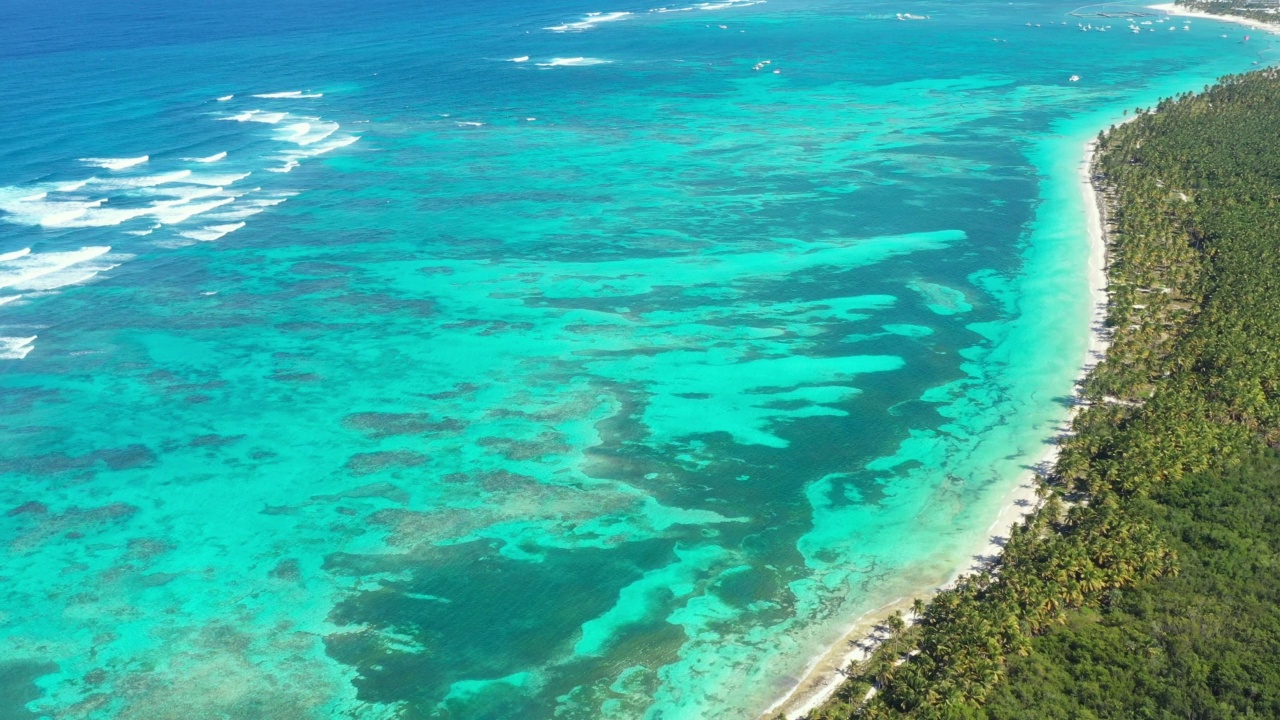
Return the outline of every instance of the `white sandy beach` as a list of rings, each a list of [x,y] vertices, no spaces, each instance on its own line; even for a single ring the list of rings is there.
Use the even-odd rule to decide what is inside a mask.
[[[856,619],[839,641],[824,654],[814,659],[801,680],[790,692],[772,705],[761,717],[772,718],[781,712],[789,720],[801,718],[831,697],[846,679],[842,670],[855,660],[865,659],[878,641],[874,629],[897,610],[908,616],[915,597],[929,599],[937,592],[950,586],[961,576],[976,569],[970,561],[955,569],[949,581],[939,588],[921,588],[917,594],[901,597]],[[1107,248],[1099,199],[1091,181],[1095,141],[1085,143],[1083,158],[1078,171],[1079,184],[1083,197],[1090,248],[1087,270],[1087,278],[1093,310],[1090,319],[1090,336],[1076,384],[1077,395],[1079,384],[1105,354],[1109,342],[1103,331],[1108,303],[1106,268]],[[984,535],[964,557],[997,558],[1001,552],[1003,540],[1007,538],[1011,529],[1037,506],[1034,473],[1028,471],[1005,497],[1000,511]],[[1053,443],[1035,466],[1050,469],[1057,461],[1060,445]],[[1069,431],[1071,421],[1080,406],[1076,405],[1068,414],[1059,428],[1059,435]]]
[[[1235,23],[1261,31],[1279,35],[1280,27],[1273,23],[1268,23],[1239,16],[1215,14],[1192,10],[1172,3],[1149,5],[1148,9],[1164,12],[1170,15]]]

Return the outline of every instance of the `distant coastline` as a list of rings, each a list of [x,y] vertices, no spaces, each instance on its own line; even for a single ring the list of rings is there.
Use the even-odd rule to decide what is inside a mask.
[[[1192,9],[1173,3],[1164,3],[1146,6],[1150,9],[1160,11],[1170,15],[1184,17],[1213,20],[1238,24],[1258,30],[1275,34],[1280,34],[1280,25],[1237,15],[1210,13]]]

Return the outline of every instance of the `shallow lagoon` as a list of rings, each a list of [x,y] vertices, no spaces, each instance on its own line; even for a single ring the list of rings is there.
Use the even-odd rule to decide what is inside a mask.
[[[1,716],[81,714],[129,717],[735,717],[765,708],[860,613],[949,578],[1054,432],[1084,353],[1087,331],[1086,236],[1075,174],[1083,142],[1127,109],[1268,59],[1268,46],[1238,29],[1195,20],[1191,30],[1080,32],[1067,7],[1045,3],[912,5],[930,21],[894,21],[903,8],[877,4],[779,0],[657,13],[638,7],[373,4],[358,14],[311,3],[201,11],[150,6],[112,16],[29,8],[4,30],[0,156],[0,310],[4,561]],[[625,9],[634,15],[547,31]]]

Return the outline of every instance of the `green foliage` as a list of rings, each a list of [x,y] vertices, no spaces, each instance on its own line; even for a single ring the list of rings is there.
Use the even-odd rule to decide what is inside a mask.
[[[1082,391],[1090,406],[1077,416],[1050,484],[1050,499],[1011,534],[998,570],[969,576],[926,606],[919,625],[852,670],[848,686],[813,718],[1173,718],[1280,717],[1280,522],[1273,500],[1280,495],[1280,459],[1266,446],[1280,444],[1280,141],[1280,75],[1270,70],[1228,78],[1201,94],[1168,99],[1102,138],[1094,170],[1109,229],[1112,347]],[[871,686],[878,690],[869,702],[860,701]]]
[[[1280,455],[1272,451],[1257,455],[1225,475],[1207,473],[1178,482],[1153,495],[1153,501],[1137,509],[1174,540],[1184,570],[1179,575],[1116,594],[1101,612],[1082,612],[1033,642],[1034,653],[1009,661],[1009,680],[990,698],[984,709],[989,720],[1012,720],[1024,718],[1187,718],[1280,717],[1280,568],[1280,505],[1268,501],[1280,495]]]
[[[1267,11],[1270,7],[1255,0],[1175,0],[1175,4],[1197,11],[1220,15],[1235,15],[1266,23],[1276,23],[1279,18],[1274,14]]]

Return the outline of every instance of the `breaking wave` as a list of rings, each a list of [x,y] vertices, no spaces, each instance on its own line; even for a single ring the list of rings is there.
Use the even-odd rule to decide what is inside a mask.
[[[630,12],[614,12],[606,13],[596,12],[587,14],[581,21],[562,24],[545,28],[553,32],[578,32],[588,30],[602,23],[626,20],[634,15]]]
[[[127,158],[81,158],[80,161],[88,165],[115,171],[123,170],[149,161],[149,156],[144,155],[139,157]]]
[[[232,94],[217,99],[233,105],[214,119],[244,123],[241,144],[234,146],[235,162],[226,150],[207,156],[173,158],[162,152],[125,158],[87,157],[79,161],[108,173],[0,187],[0,223],[60,232],[32,240],[29,247],[0,253],[0,307],[10,307],[29,293],[47,294],[72,285],[88,283],[133,257],[140,250],[151,252],[202,242],[215,242],[246,227],[248,219],[286,201],[298,191],[264,180],[291,171],[310,159],[356,143],[361,135],[343,130],[342,124],[318,116],[234,106]],[[23,359],[35,346],[35,334],[6,332],[0,315],[0,359]],[[258,98],[285,100],[321,98],[322,94],[291,91],[254,95]],[[224,172],[209,172],[210,163],[219,163]],[[104,231],[119,239],[102,243]],[[244,183],[250,176],[261,182]]]
[[[554,58],[546,62],[536,64],[541,67],[569,67],[590,66],[610,63],[613,61],[596,58],[584,57],[575,57],[573,58]]]
[[[287,91],[281,92],[255,94],[251,97],[266,99],[310,99],[323,97],[323,93],[306,93],[302,91]]]

